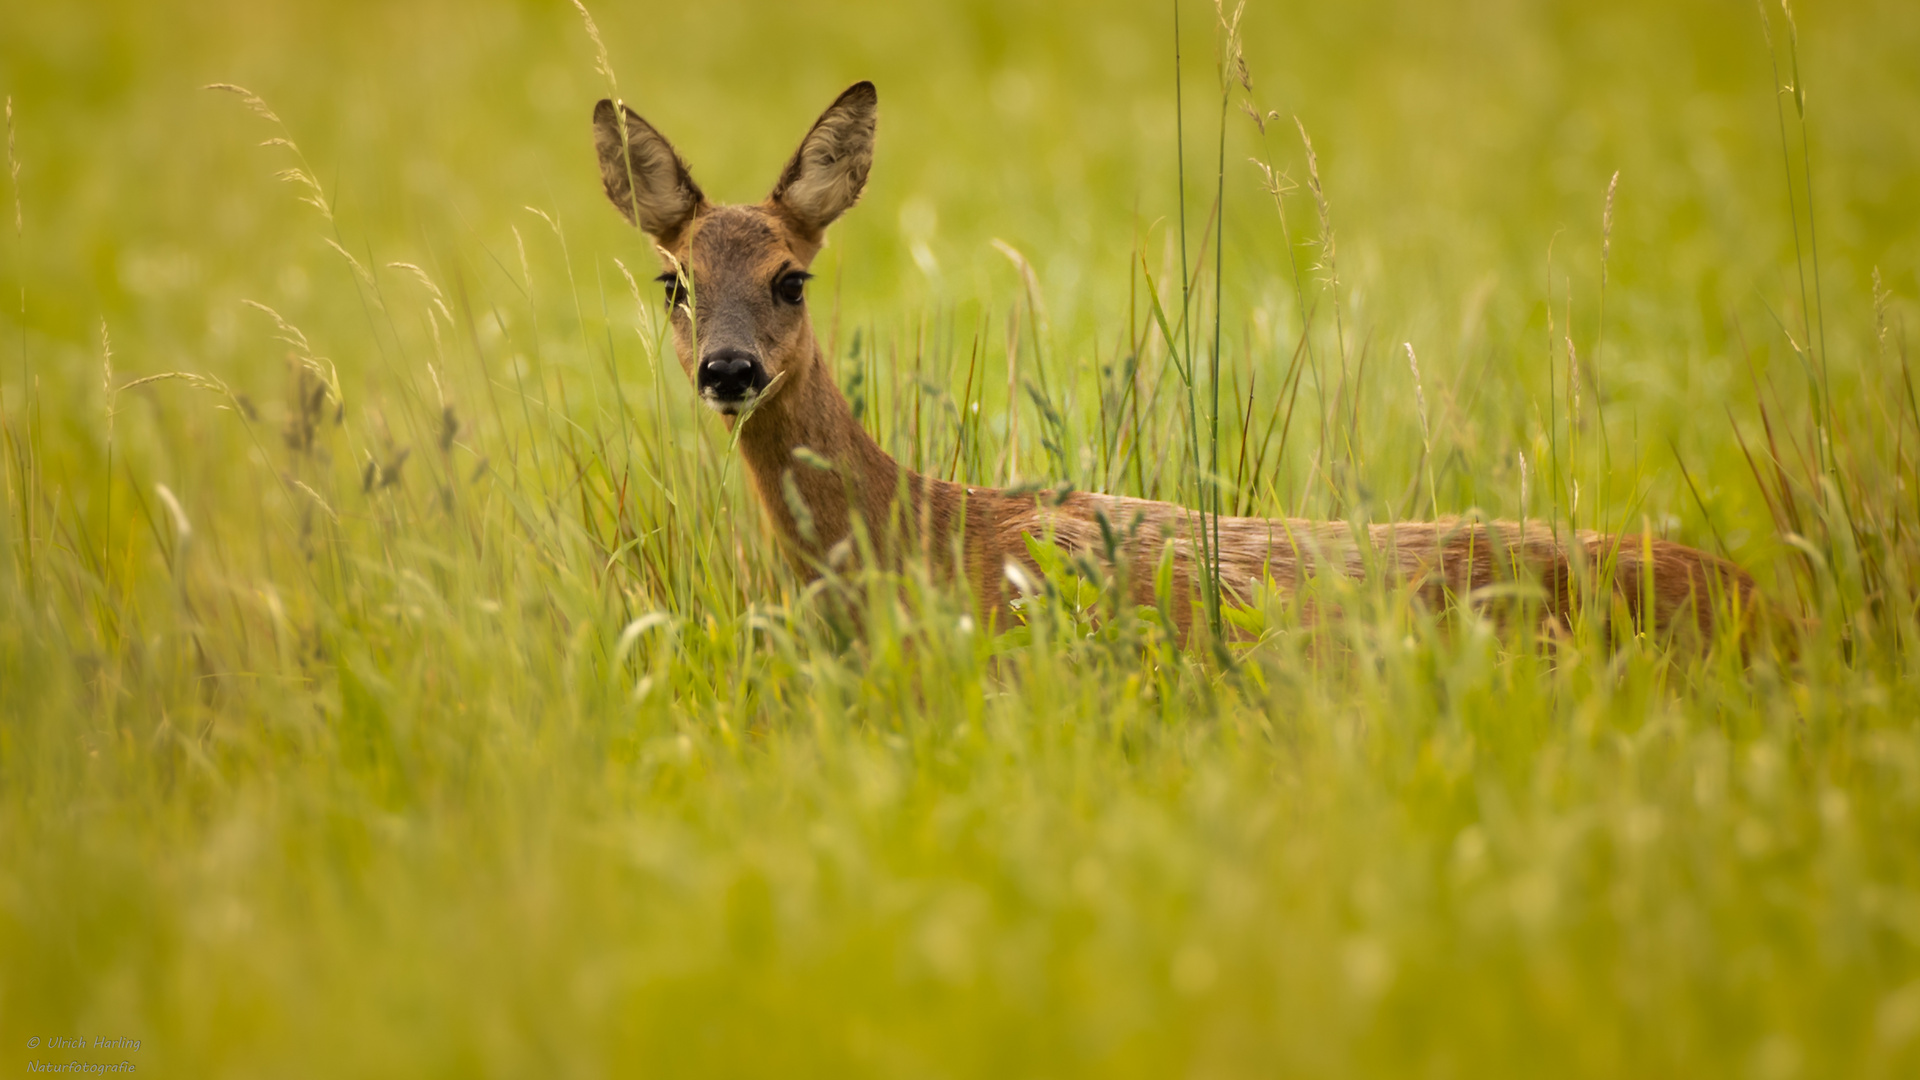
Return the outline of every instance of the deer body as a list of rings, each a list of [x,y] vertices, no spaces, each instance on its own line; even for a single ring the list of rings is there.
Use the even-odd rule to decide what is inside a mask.
[[[1012,599],[1024,584],[1041,580],[1029,537],[1119,571],[1137,604],[1155,603],[1154,573],[1172,548],[1171,612],[1183,637],[1189,633],[1203,564],[1199,514],[1173,504],[1093,493],[1016,493],[930,478],[900,466],[861,426],[838,388],[811,328],[804,301],[806,269],[821,248],[825,228],[860,197],[871,160],[877,102],[872,84],[860,83],[843,93],[812,127],[769,197],[758,205],[710,205],[671,145],[635,113],[604,100],[595,110],[596,139],[606,190],[617,208],[651,235],[662,254],[677,355],[706,403],[726,418],[786,559],[805,577],[854,559],[856,523],[864,527],[868,552],[889,567],[919,556],[947,580],[969,586],[984,620],[1005,627],[1013,623]],[[1495,582],[1525,579],[1542,585],[1542,617],[1564,621],[1575,600],[1574,580],[1596,566],[1610,566],[1611,588],[1638,625],[1713,635],[1717,599],[1744,611],[1754,584],[1740,568],[1696,550],[1664,540],[1583,532],[1560,537],[1540,523],[1438,521],[1367,526],[1299,519],[1220,518],[1217,556],[1225,601],[1245,603],[1263,583],[1289,593],[1315,573],[1380,574],[1413,584],[1430,602],[1473,598]]]

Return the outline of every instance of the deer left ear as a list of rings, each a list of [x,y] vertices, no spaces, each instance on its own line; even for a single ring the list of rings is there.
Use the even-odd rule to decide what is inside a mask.
[[[877,91],[871,82],[863,81],[845,90],[817,120],[784,170],[770,197],[807,233],[816,238],[830,224],[859,200],[871,166],[877,116]]]

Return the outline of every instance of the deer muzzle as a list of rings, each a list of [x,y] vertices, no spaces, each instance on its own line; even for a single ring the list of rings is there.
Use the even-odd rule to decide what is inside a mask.
[[[743,349],[719,349],[703,358],[697,373],[698,389],[703,400],[718,411],[729,414],[737,412],[769,384],[770,380],[758,357]]]

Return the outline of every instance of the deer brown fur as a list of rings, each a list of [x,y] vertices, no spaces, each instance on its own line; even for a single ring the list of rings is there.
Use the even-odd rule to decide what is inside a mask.
[[[1202,563],[1198,514],[1169,503],[1083,492],[1018,493],[954,483],[903,469],[855,419],[814,336],[804,299],[805,272],[822,247],[825,229],[859,199],[871,164],[878,103],[872,83],[850,87],[815,122],[765,200],[751,205],[711,205],[667,139],[630,109],[602,100],[594,111],[596,142],[607,195],[628,218],[652,236],[663,258],[676,352],[704,401],[725,417],[786,559],[806,577],[856,559],[855,526],[863,526],[869,553],[889,568],[921,556],[946,580],[964,579],[986,622],[1012,625],[1011,599],[1041,575],[1027,544],[1033,538],[1119,571],[1137,603],[1154,604],[1154,572],[1172,548],[1171,612],[1183,637],[1190,632]],[[1540,523],[1441,521],[1366,526],[1300,519],[1221,518],[1218,524],[1220,578],[1227,603],[1245,603],[1262,583],[1290,593],[1315,573],[1382,574],[1410,585],[1428,602],[1525,594],[1529,589],[1488,589],[1500,581],[1536,584],[1541,616],[1564,624],[1586,583],[1604,587],[1639,627],[1706,640],[1716,635],[1720,613],[1748,611],[1755,599],[1751,577],[1726,561],[1669,541],[1635,535],[1559,534]]]

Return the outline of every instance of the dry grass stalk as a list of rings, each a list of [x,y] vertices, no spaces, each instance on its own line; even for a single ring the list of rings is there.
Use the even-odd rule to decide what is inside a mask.
[[[305,189],[299,200],[317,208],[329,225],[334,225],[334,213],[322,187],[316,179],[301,149],[292,139],[284,122],[266,103],[263,99],[246,88],[230,83],[211,83],[202,88],[230,93],[241,97],[244,105],[257,115],[280,128],[282,135],[262,141],[259,145],[285,148],[293,154],[297,162],[296,167],[279,172],[276,177],[284,182],[292,183]]]
[[[22,201],[19,189],[20,163],[17,154],[13,103],[12,96],[7,96],[5,104],[5,109],[7,128],[7,151],[10,179],[14,201],[16,236],[22,236],[24,228]]]

